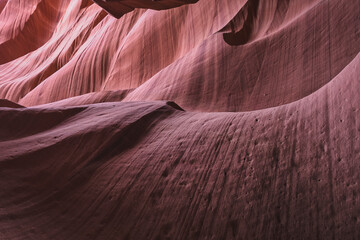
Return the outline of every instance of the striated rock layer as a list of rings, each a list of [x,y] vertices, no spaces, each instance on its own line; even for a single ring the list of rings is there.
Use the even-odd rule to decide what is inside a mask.
[[[0,0],[0,239],[278,239],[360,239],[360,4],[360,0],[166,0],[156,1],[134,0],[115,1],[61,0]]]

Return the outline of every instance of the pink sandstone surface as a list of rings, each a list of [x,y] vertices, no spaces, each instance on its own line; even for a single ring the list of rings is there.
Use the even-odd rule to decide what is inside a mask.
[[[75,239],[288,239],[360,239],[360,0],[93,0],[0,0],[0,239]]]

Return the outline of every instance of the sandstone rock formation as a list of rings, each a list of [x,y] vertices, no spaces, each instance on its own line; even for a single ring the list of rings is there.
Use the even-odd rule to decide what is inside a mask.
[[[117,1],[91,0],[0,0],[0,239],[337,239],[360,239],[360,0],[162,0],[158,1],[132,0]]]

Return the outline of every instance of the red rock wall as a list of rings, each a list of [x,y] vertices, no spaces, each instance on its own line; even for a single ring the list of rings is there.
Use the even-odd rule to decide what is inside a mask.
[[[360,239],[360,104],[360,26],[360,0],[261,0],[139,1],[107,1],[103,7],[117,19],[90,1],[0,0],[0,97],[7,100],[0,100],[0,239],[336,239]]]

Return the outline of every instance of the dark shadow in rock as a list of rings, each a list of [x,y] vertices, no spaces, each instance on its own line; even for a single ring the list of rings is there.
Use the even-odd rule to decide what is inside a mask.
[[[179,106],[179,105],[172,101],[167,101],[166,103],[167,105],[172,107],[172,108],[182,111],[186,111],[184,109]]]
[[[255,0],[247,2],[244,6],[238,13],[221,31],[230,31],[223,34],[223,38],[226,43],[232,46],[244,45],[244,44],[248,43],[251,38],[252,34],[254,30],[254,20],[257,16],[259,5],[259,0]]]
[[[21,105],[6,99],[0,99],[0,107],[15,108],[25,108],[25,107]]]

